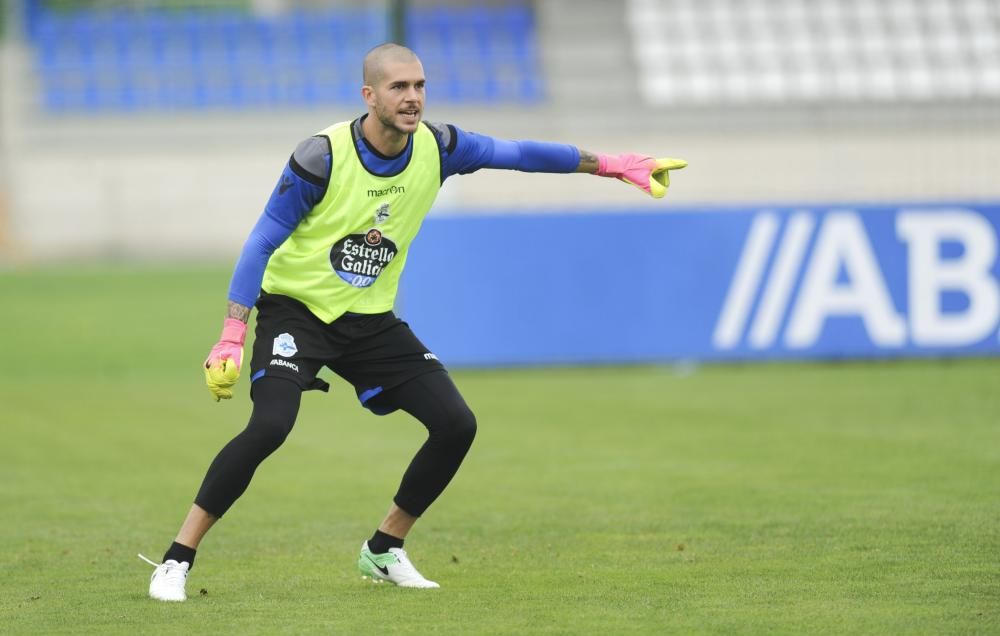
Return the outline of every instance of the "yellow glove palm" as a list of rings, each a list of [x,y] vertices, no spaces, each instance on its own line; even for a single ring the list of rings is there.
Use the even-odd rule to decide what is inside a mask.
[[[240,369],[236,361],[230,357],[225,359],[216,361],[204,368],[206,383],[210,391],[217,401],[224,399],[231,399],[233,395],[232,388],[239,379]],[[242,348],[239,355],[242,359]]]
[[[685,160],[673,158],[656,158],[656,167],[651,171],[649,179],[649,193],[654,198],[662,198],[665,194],[670,184],[669,171],[682,169],[688,165]]]

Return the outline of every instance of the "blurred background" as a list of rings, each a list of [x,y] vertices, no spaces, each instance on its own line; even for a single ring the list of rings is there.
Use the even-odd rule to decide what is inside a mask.
[[[3,0],[0,58],[0,266],[20,269],[55,263],[233,263],[294,145],[330,123],[360,115],[360,65],[365,51],[384,40],[402,39],[422,57],[429,82],[425,118],[504,138],[554,140],[601,152],[637,152],[688,159],[665,200],[657,201],[605,179],[488,171],[448,180],[412,257],[400,306],[431,343],[461,363],[600,362],[695,358],[997,353],[1000,310],[996,253],[1000,183],[1000,4],[993,0],[626,0],[327,2],[309,0]],[[593,341],[612,311],[627,308],[634,318],[603,343]],[[566,315],[580,316],[577,328],[565,329]]]

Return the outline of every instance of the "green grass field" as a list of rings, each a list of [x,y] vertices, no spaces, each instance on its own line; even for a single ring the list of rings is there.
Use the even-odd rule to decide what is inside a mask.
[[[204,387],[199,365],[218,334],[229,272],[223,269],[0,272],[4,353],[0,374],[0,542],[0,632],[7,634],[96,633],[458,633],[462,634],[773,633],[803,634],[1000,633],[1000,360],[706,366],[682,374],[669,367],[456,371],[455,378],[479,417],[480,435],[456,481],[416,528],[406,544],[418,567],[444,587],[434,592],[367,585],[354,569],[358,547],[381,518],[409,457],[422,440],[422,428],[402,414],[377,419],[356,405],[351,388],[335,378],[331,395],[307,394],[298,425],[282,449],[261,467],[249,491],[202,545],[185,604],[159,604],[145,597],[150,568],[135,557],[141,551],[157,560],[169,543],[215,452],[244,425],[250,408],[245,377],[233,402],[215,404]]]

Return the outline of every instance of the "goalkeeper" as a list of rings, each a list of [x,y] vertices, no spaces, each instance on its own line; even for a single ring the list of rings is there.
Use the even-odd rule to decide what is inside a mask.
[[[421,63],[411,50],[392,43],[371,49],[364,61],[362,94],[368,113],[353,121],[335,124],[297,145],[235,265],[222,335],[205,362],[206,383],[215,399],[229,399],[244,367],[244,344],[251,307],[257,306],[257,322],[248,375],[253,408],[248,425],[215,456],[181,528],[151,576],[149,596],[162,601],[185,601],[185,583],[201,539],[245,491],[258,465],[281,445],[296,421],[302,392],[330,388],[317,374],[324,365],[353,385],[361,404],[379,416],[400,409],[417,418],[429,434],[405,471],[385,518],[362,545],[357,564],[364,576],[406,587],[435,588],[439,585],[419,574],[402,547],[413,525],[443,491],[457,471],[476,435],[476,419],[441,363],[391,311],[409,247],[443,182],[450,176],[486,168],[555,173],[581,172],[620,179],[659,199],[669,186],[669,170],[683,168],[686,162],[631,154],[601,156],[567,145],[529,141],[508,141],[464,131],[452,125],[424,122],[425,80]]]

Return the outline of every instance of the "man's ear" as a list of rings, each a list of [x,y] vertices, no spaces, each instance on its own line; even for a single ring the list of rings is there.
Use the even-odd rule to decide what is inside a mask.
[[[363,99],[368,106],[374,106],[374,90],[371,86],[365,85],[361,89],[361,95]]]

